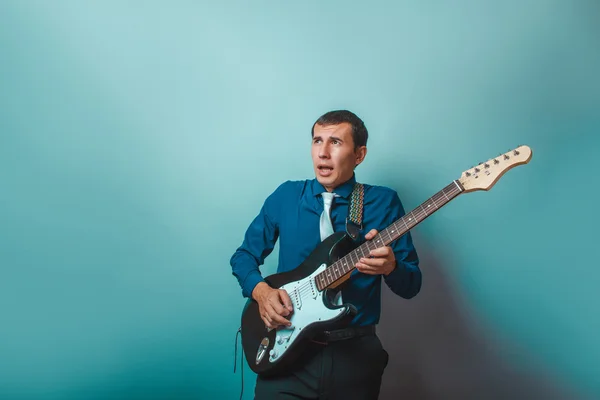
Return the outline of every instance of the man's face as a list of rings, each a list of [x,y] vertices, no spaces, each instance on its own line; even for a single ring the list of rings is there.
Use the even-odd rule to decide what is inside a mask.
[[[355,149],[352,133],[352,127],[348,122],[336,125],[331,125],[323,126],[319,124],[315,125],[311,151],[314,169],[317,180],[330,192],[343,183],[352,177],[355,166],[361,163],[366,155],[366,145]]]

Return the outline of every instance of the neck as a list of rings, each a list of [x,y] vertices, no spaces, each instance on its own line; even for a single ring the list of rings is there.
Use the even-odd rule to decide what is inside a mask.
[[[351,175],[351,176],[346,179],[343,180],[343,182],[333,185],[326,185],[320,182],[324,189],[328,192],[333,192],[340,187],[351,181],[354,176],[354,174]]]

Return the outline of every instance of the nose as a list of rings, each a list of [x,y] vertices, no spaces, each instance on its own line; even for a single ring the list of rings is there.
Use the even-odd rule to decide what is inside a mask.
[[[329,147],[328,143],[324,142],[319,148],[319,154],[318,154],[320,159],[328,159],[329,157]]]

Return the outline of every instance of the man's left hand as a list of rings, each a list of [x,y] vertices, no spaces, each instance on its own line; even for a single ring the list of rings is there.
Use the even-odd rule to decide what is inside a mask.
[[[382,275],[387,275],[393,271],[396,267],[396,261],[394,252],[390,246],[383,246],[370,251],[370,258],[361,258],[355,267],[362,273],[373,275],[384,274]],[[378,231],[373,229],[365,235],[365,240],[370,240],[377,235]]]

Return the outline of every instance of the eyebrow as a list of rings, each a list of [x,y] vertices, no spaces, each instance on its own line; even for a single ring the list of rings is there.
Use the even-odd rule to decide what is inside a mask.
[[[329,140],[336,140],[342,142],[344,141],[340,138],[335,136],[331,136],[330,135]],[[320,136],[313,136],[313,141],[319,139],[317,140],[322,140],[324,139]]]

